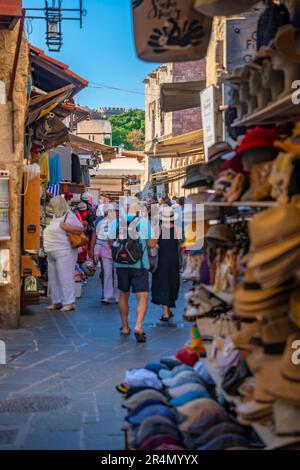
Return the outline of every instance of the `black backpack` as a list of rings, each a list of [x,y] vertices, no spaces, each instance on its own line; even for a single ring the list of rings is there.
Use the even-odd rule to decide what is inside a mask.
[[[127,231],[129,236],[125,239],[119,239],[119,233],[117,234],[117,238],[112,246],[112,255],[113,261],[120,264],[128,265],[132,265],[143,258],[143,248],[140,239],[135,239],[130,237],[130,224],[139,217],[137,215],[131,222],[127,224]],[[138,224],[135,224],[136,229]],[[119,232],[119,227],[116,231]]]

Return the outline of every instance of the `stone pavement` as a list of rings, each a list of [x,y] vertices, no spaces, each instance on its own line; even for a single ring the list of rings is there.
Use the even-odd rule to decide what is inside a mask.
[[[150,304],[145,324],[148,340],[147,344],[137,344],[132,334],[130,338],[121,337],[119,329],[120,325],[117,306],[102,306],[99,301],[98,277],[89,280],[88,284],[78,302],[76,312],[68,314],[46,312],[45,305],[32,306],[29,314],[22,317],[20,330],[0,330],[0,340],[6,341],[7,353],[7,365],[0,365],[0,449],[63,449],[112,450],[125,448],[122,430],[124,412],[121,406],[122,401],[114,386],[122,381],[126,368],[140,367],[149,361],[158,359],[162,356],[172,354],[187,340],[189,326],[182,323],[183,295],[182,291],[176,310],[174,322],[177,326],[167,326],[158,322],[161,311],[159,307]],[[131,304],[131,322],[133,327],[135,302],[134,295]]]

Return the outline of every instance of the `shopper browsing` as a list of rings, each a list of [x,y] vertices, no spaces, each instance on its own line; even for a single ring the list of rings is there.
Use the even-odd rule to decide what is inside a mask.
[[[121,333],[125,336],[131,335],[128,321],[129,313],[129,299],[131,288],[133,293],[137,296],[136,322],[134,331],[137,342],[146,342],[146,336],[143,330],[143,322],[147,311],[149,294],[149,271],[150,265],[147,250],[147,246],[151,248],[156,247],[157,243],[148,220],[144,217],[139,217],[139,205],[138,200],[134,197],[127,197],[123,203],[123,211],[120,211],[121,215],[119,220],[115,220],[110,226],[108,238],[113,250],[113,257],[116,263],[118,282],[118,287],[120,291],[119,308],[122,324]]]
[[[68,237],[68,233],[80,234],[83,233],[83,226],[79,221],[74,213],[71,212],[67,203],[63,197],[57,196],[50,200],[49,207],[53,214],[53,218],[50,223],[46,228],[43,235],[44,241],[44,249],[47,254],[49,283],[51,291],[51,304],[47,310],[59,310],[62,312],[70,311],[75,309],[75,291],[74,274],[78,251],[77,249],[72,248]]]

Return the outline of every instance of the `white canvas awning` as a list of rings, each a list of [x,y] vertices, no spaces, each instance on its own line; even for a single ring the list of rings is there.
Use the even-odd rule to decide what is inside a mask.
[[[96,171],[96,176],[116,176],[125,177],[129,176],[138,175],[142,176],[145,172],[144,166],[135,159],[137,158],[123,157],[119,157],[108,162],[106,162],[99,165]]]
[[[179,110],[183,110],[198,107],[200,107],[200,92],[205,88],[206,84],[205,80],[200,81],[184,82],[167,83],[163,83],[161,86],[160,92],[161,110],[165,112],[171,112]]]

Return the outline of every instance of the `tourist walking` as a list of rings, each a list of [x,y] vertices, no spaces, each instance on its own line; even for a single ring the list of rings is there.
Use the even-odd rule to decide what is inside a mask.
[[[160,235],[158,243],[159,248],[158,253],[158,266],[152,277],[152,303],[159,305],[162,305],[163,312],[160,318],[161,321],[169,321],[174,315],[171,309],[176,307],[176,301],[178,297],[180,284],[179,269],[179,242],[176,236],[176,232],[174,224],[177,215],[171,207],[163,207],[160,216]]]
[[[53,214],[53,218],[50,223],[45,229],[43,234],[44,248],[47,254],[48,266],[48,276],[51,293],[51,304],[47,310],[59,310],[62,312],[70,311],[75,309],[75,291],[74,272],[77,259],[77,249],[72,248],[70,241],[68,237],[68,233],[75,234],[79,234],[83,233],[83,226],[77,218],[75,214],[71,212],[67,203],[63,197],[59,196],[50,199],[49,208]]]
[[[149,269],[150,267],[147,246],[153,248],[157,246],[157,241],[154,237],[149,221],[144,217],[139,216],[140,207],[136,197],[127,197],[124,206],[121,216],[125,220],[121,221],[116,220],[110,225],[109,234],[109,244],[113,247],[116,263],[118,282],[118,287],[120,291],[120,296],[118,305],[122,323],[121,334],[125,336],[129,336],[131,331],[129,325],[129,298],[131,289],[137,297],[136,320],[134,331],[137,342],[146,342],[146,335],[143,329],[143,322],[147,311],[149,295]],[[134,245],[134,252],[140,251],[140,256],[137,256],[137,261],[125,264],[133,253],[130,252]],[[124,223],[127,228],[127,234],[123,241],[120,232]],[[128,241],[134,238],[136,238],[137,244],[133,243],[130,249]]]
[[[97,223],[95,236],[93,237],[91,250],[94,256],[101,264],[103,282],[101,282],[103,291],[101,302],[105,304],[111,304],[119,301],[119,291],[117,287],[117,276],[116,271],[112,257],[112,250],[108,243],[108,235],[110,223],[117,217],[118,211],[117,204],[112,203],[110,204],[105,204],[103,208],[103,219]]]

